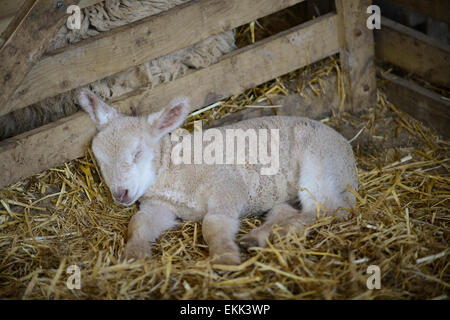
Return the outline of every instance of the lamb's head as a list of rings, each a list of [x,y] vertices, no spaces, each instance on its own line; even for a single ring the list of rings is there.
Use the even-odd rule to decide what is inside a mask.
[[[155,183],[157,166],[159,162],[156,156],[160,155],[160,141],[163,136],[179,127],[184,121],[188,114],[188,100],[184,98],[178,98],[161,111],[147,116],[133,117],[120,114],[90,91],[86,89],[82,89],[79,94],[79,102],[83,109],[88,112],[99,132],[92,141],[92,150],[99,166],[103,177],[111,192],[115,201],[124,205],[130,205],[140,198],[151,185]]]

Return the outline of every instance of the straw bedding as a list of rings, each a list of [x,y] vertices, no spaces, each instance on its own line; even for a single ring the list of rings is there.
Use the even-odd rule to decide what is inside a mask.
[[[391,104],[380,88],[377,105],[361,114],[340,113],[345,92],[341,88],[339,62],[333,57],[269,82],[194,113],[185,123],[185,128],[192,129],[194,120],[202,120],[204,127],[224,124],[248,117],[271,114],[307,115],[318,119],[335,128],[352,142],[358,164],[360,188],[356,194],[358,201],[347,220],[338,222],[328,218],[321,218],[304,232],[292,233],[280,238],[276,228],[267,248],[254,248],[242,253],[243,263],[238,266],[213,266],[208,259],[208,249],[201,235],[201,223],[184,222],[177,229],[164,233],[153,246],[153,258],[127,262],[123,257],[128,222],[138,206],[124,207],[114,204],[89,149],[84,157],[36,175],[0,191],[0,298],[51,299],[381,299],[447,299],[450,285],[449,255],[450,144]],[[239,47],[259,39],[272,28],[302,15],[285,11],[283,15],[238,28],[235,41]],[[381,290],[368,290],[366,286],[368,265],[378,265],[381,270]],[[81,290],[68,290],[66,283],[69,275],[66,271],[71,264],[81,268]],[[261,220],[250,217],[242,220],[239,236],[260,224]],[[68,41],[78,41],[77,34],[68,36],[63,32],[58,36]],[[324,114],[323,110],[331,110],[333,114]],[[449,98],[449,92],[438,91]]]
[[[447,299],[450,285],[449,260],[450,143],[394,107],[379,89],[377,105],[359,115],[346,113],[333,114],[321,120],[351,138],[358,165],[360,185],[359,192],[354,191],[358,201],[347,220],[338,222],[328,218],[321,218],[305,232],[292,233],[280,238],[276,228],[267,248],[254,248],[242,253],[243,263],[238,266],[213,266],[208,259],[208,249],[201,235],[201,223],[184,222],[177,229],[164,233],[153,246],[154,257],[145,260],[127,261],[123,258],[127,223],[138,207],[124,207],[115,205],[103,181],[90,151],[86,150],[86,156],[27,179],[0,191],[0,298],[52,299],[355,299]],[[321,90],[323,83],[340,68],[335,58],[303,69],[229,99],[216,107],[193,116],[185,123],[188,128],[193,119],[202,119],[208,124],[231,113],[264,100],[269,101],[277,94],[303,97],[332,94],[343,95],[339,84],[332,93]],[[378,265],[381,270],[381,290],[368,290],[366,286],[368,265]],[[75,264],[81,268],[81,290],[68,290],[66,267]],[[241,221],[240,236],[261,223],[258,219],[248,218]]]

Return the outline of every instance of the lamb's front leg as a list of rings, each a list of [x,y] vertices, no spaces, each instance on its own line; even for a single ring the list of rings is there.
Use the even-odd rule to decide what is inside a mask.
[[[128,239],[125,251],[128,258],[139,258],[145,256],[151,257],[151,243],[155,241],[160,235],[163,232],[176,226],[177,222],[175,213],[167,207],[163,205],[143,202],[141,205],[140,211],[135,214],[130,221],[128,228]]]
[[[208,244],[213,263],[220,264],[240,264],[240,250],[235,241],[235,237],[237,233],[239,225],[239,218],[242,211],[245,206],[247,200],[246,196],[247,192],[243,184],[230,179],[230,183],[225,188],[223,184],[218,184],[219,187],[211,189],[211,195],[208,201],[208,207],[207,214],[204,216],[202,228],[203,237]]]
[[[212,258],[212,262],[216,264],[240,264],[240,252],[239,248],[235,242],[235,237],[238,230],[239,222],[238,216],[231,216],[221,213],[209,212],[211,213],[206,214],[203,220],[203,227],[202,225],[203,236],[209,247],[210,255]]]

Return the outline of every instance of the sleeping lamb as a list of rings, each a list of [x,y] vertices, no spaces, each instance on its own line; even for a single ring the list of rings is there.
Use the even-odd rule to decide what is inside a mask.
[[[356,190],[358,185],[355,162],[351,146],[340,134],[324,124],[305,118],[276,116],[250,119],[231,125],[207,130],[216,130],[201,140],[186,132],[182,135],[174,132],[186,119],[190,110],[187,98],[178,98],[163,110],[146,116],[134,117],[122,115],[87,89],[81,89],[79,96],[80,105],[89,114],[99,131],[92,141],[92,149],[106,183],[110,189],[115,202],[129,206],[139,199],[140,209],[132,218],[129,225],[126,253],[129,257],[151,256],[151,244],[163,232],[174,227],[179,219],[202,221],[203,236],[208,244],[213,263],[224,264],[240,264],[240,251],[235,239],[239,224],[239,218],[249,214],[260,215],[267,212],[265,223],[241,238],[240,243],[243,247],[264,246],[274,225],[280,225],[284,234],[291,229],[298,230],[314,222],[319,214],[333,215],[347,213],[345,209],[354,206],[355,199],[348,186]],[[206,153],[213,137],[224,136],[233,131],[242,138],[243,133],[248,136],[248,143],[241,139],[248,154],[243,163],[235,160],[242,154],[242,150],[230,155],[230,148],[214,148],[215,157],[227,154],[227,161],[216,163],[199,159],[198,154],[190,156],[187,152],[201,146]],[[252,131],[270,132],[271,143],[266,150],[276,157],[276,167],[264,168],[267,164],[251,154]],[[263,139],[261,134],[256,148],[263,148],[268,139]],[[180,138],[187,139],[186,148],[179,152]],[[292,204],[300,200],[301,210]],[[227,146],[234,145],[226,141]]]

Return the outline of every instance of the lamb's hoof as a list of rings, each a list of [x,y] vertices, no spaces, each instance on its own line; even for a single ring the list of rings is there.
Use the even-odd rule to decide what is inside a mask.
[[[255,238],[247,237],[249,238],[241,238],[239,242],[240,247],[247,250],[252,247],[258,247],[259,245],[258,240]]]
[[[151,246],[150,244],[146,242],[141,242],[131,241],[127,243],[125,250],[125,255],[127,259],[132,259],[130,258],[139,259],[144,257],[148,257],[150,258],[152,257]]]
[[[255,232],[251,232],[241,237],[239,241],[239,244],[242,248],[247,250],[252,247],[265,247],[266,243],[265,238],[258,236]]]
[[[239,254],[231,253],[225,253],[220,255],[216,255],[212,258],[212,262],[213,264],[230,265],[239,265],[241,262],[240,256]]]

